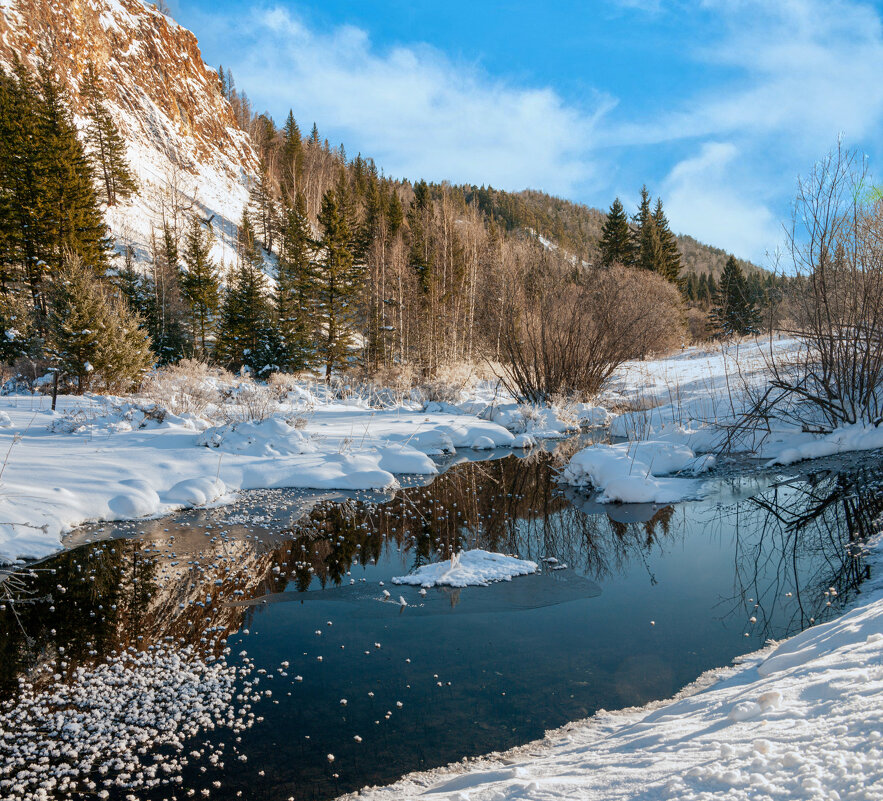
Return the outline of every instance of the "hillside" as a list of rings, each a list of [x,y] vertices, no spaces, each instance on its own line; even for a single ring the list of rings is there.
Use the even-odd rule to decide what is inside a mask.
[[[110,110],[127,144],[129,160],[141,187],[133,202],[108,209],[107,218],[119,247],[132,246],[139,261],[148,261],[151,235],[166,220],[177,226],[186,210],[214,219],[217,257],[232,264],[236,227],[248,198],[245,178],[257,169],[256,157],[247,135],[238,128],[232,109],[222,93],[217,72],[203,62],[195,35],[140,0],[0,0],[0,64],[9,67],[17,57],[33,68],[50,54],[53,73],[64,85],[77,122],[82,128],[85,99],[81,91],[87,67],[91,64],[103,86]]]
[[[104,87],[109,107],[127,143],[129,160],[139,180],[140,192],[131,202],[107,210],[107,220],[120,248],[132,246],[137,262],[150,262],[151,238],[168,222],[177,230],[189,211],[214,220],[216,258],[228,265],[234,261],[236,228],[249,197],[248,188],[259,167],[256,149],[262,149],[243,129],[260,127],[238,120],[222,88],[216,70],[203,62],[195,35],[141,0],[0,0],[0,63],[8,67],[17,56],[34,67],[46,53],[52,52],[53,71],[69,90],[68,98],[81,126],[84,103],[81,88],[85,71],[91,63]],[[506,231],[530,229],[588,261],[592,261],[605,212],[534,190],[511,193],[484,187],[464,186],[455,188]],[[686,271],[719,275],[728,254],[683,234],[677,238]],[[744,261],[740,265],[749,272],[758,268]]]
[[[532,229],[545,238],[554,241],[566,250],[591,263],[597,255],[597,244],[607,212],[534,190],[526,190],[515,193],[502,191],[488,187],[460,186],[468,202],[476,202],[481,209],[507,230]],[[688,235],[678,233],[677,241],[683,264],[682,273],[710,274],[719,279],[729,254],[722,249],[703,243]],[[764,271],[760,267],[742,259],[736,259],[745,273]]]

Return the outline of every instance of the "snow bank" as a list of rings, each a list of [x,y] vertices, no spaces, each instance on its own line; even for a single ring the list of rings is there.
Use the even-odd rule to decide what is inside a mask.
[[[842,427],[827,435],[802,434],[793,436],[787,440],[783,438],[778,442],[766,444],[764,450],[767,455],[774,451],[778,451],[769,464],[789,465],[802,460],[820,458],[853,451],[863,451],[883,448],[883,427],[877,427],[861,425]]]
[[[766,799],[870,801],[883,797],[883,599],[878,586],[863,604],[835,620],[807,630],[779,644],[740,660],[735,667],[711,672],[674,699],[616,713],[599,712],[592,718],[548,733],[545,739],[511,751],[408,776],[390,787],[363,789],[359,801],[384,801],[427,796],[440,801],[490,801],[494,799],[603,799],[609,801],[672,799],[683,801],[762,801]]]
[[[697,457],[687,446],[657,441],[645,441],[612,445],[592,445],[576,453],[562,472],[560,478],[562,482],[581,487],[589,487],[601,492],[599,502],[644,503],[669,503],[698,496],[701,492],[702,483],[693,479],[659,477],[679,473],[695,474],[708,469],[713,463],[713,457]]]
[[[191,413],[175,415],[151,402],[99,396],[59,398],[58,412],[50,411],[46,396],[0,396],[0,453],[8,455],[0,487],[0,561],[43,556],[59,548],[62,535],[82,522],[156,516],[181,508],[231,500],[239,489],[290,488],[325,490],[385,490],[398,487],[398,475],[434,476],[439,470],[430,456],[455,453],[458,448],[494,449],[513,445],[514,435],[494,422],[462,414],[428,414],[403,408],[377,409],[358,401],[323,400],[313,392],[306,401],[300,392],[291,399],[273,400],[268,419],[214,424]],[[232,393],[215,417],[241,416],[241,393]]]
[[[512,577],[526,575],[536,572],[538,566],[535,562],[479,549],[472,549],[455,554],[451,560],[421,566],[410,575],[391,578],[392,584],[421,586],[427,588],[438,586],[464,587],[473,586],[484,586],[497,581],[510,581]]]

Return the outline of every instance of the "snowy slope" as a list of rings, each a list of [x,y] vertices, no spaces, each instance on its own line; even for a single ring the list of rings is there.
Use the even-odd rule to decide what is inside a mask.
[[[39,52],[51,43],[56,77],[65,85],[67,98],[80,125],[84,125],[84,99],[79,92],[87,66],[91,63],[102,82],[110,110],[127,143],[129,161],[140,183],[139,195],[108,210],[107,219],[119,247],[132,246],[139,261],[146,261],[153,232],[161,229],[163,218],[181,223],[189,212],[211,218],[216,237],[215,256],[224,264],[233,264],[236,227],[248,199],[248,180],[257,168],[257,159],[245,133],[237,127],[231,107],[222,94],[216,69],[204,64],[194,35],[141,0],[4,0],[0,5],[0,63],[8,67],[16,56],[34,67]]]

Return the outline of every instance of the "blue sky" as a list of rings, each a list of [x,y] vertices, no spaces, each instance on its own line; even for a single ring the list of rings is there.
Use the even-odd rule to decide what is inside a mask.
[[[605,209],[616,195],[633,207],[643,183],[663,199],[674,228],[758,262],[781,242],[797,179],[841,137],[869,155],[872,171],[881,147],[883,112],[883,9],[880,4],[845,0],[608,0],[604,2],[516,2],[385,0],[375,2],[256,0],[169,0],[175,19],[196,33],[206,62],[228,66],[258,110],[267,110],[280,122],[291,108],[305,131],[316,121],[323,137],[372,157],[388,175],[493,185],[504,189],[536,188]]]

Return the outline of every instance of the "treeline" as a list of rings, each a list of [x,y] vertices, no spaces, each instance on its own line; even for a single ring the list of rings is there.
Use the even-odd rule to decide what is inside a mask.
[[[213,222],[187,210],[175,185],[167,186],[149,248],[149,264],[137,264],[131,247],[116,254],[103,221],[103,211],[137,189],[98,79],[90,69],[85,83],[89,122],[81,142],[48,65],[35,77],[18,65],[0,80],[0,355],[8,362],[22,356],[62,371],[81,389],[97,385],[116,388],[136,383],[149,365],[193,357],[263,376],[275,371],[319,370],[327,376],[356,365],[371,373],[392,370],[430,377],[442,366],[461,361],[531,358],[526,343],[558,353],[561,381],[545,375],[542,395],[581,391],[567,376],[591,336],[598,350],[621,360],[679,344],[683,331],[683,309],[676,286],[689,298],[691,279],[681,280],[681,259],[660,200],[653,203],[645,188],[636,216],[629,219],[617,199],[587,260],[592,223],[571,213],[575,205],[535,192],[510,194],[487,188],[395,180],[381,175],[372,160],[331,147],[314,123],[306,136],[290,112],[281,128],[266,114],[255,114],[227,71],[219,70],[219,80],[241,126],[248,132],[261,162],[238,231],[235,264],[221,265],[212,260]],[[566,338],[564,313],[571,315],[582,336],[557,344],[545,340],[544,320],[557,319]],[[598,385],[598,373],[584,379],[584,389]]]
[[[57,367],[84,389],[97,376],[107,387],[130,386],[153,362],[141,321],[106,278],[112,266],[112,243],[103,219],[102,203],[110,206],[136,189],[135,181],[124,161],[122,140],[105,106],[100,85],[90,70],[86,83],[88,122],[82,142],[49,65],[44,65],[35,77],[19,62],[10,72],[0,71],[0,356],[7,362],[23,356]]]

